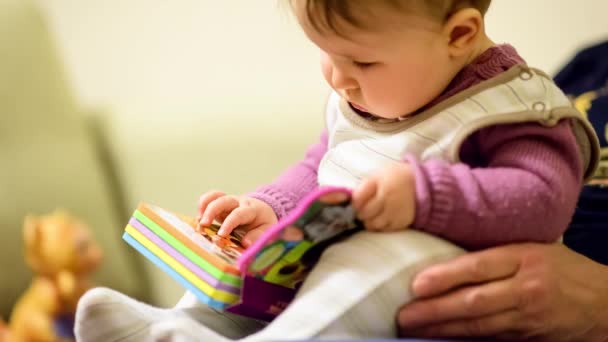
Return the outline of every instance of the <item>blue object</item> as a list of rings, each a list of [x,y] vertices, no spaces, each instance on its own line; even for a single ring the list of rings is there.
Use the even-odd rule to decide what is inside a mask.
[[[564,235],[564,243],[570,248],[594,260],[603,264],[608,265],[608,249],[605,247],[608,242],[608,186],[600,186],[594,185],[584,187],[579,198],[576,210],[570,226]]]
[[[54,330],[57,336],[61,338],[70,339],[75,339],[74,330],[74,324],[75,322],[73,314],[67,314],[56,317],[53,323]]]
[[[573,97],[575,105],[586,115],[596,131],[601,145],[603,164],[607,163],[608,153],[608,41],[587,48],[578,53],[555,77],[555,82],[564,92]],[[605,247],[608,240],[608,186],[589,185],[584,187],[580,195],[575,214],[569,227],[564,236],[564,243],[572,249],[596,261],[608,265],[608,251]]]
[[[555,77],[555,82],[566,94],[575,98],[575,103],[580,111],[582,106],[589,119],[597,133],[602,148],[608,148],[608,41],[587,48],[578,53]]]

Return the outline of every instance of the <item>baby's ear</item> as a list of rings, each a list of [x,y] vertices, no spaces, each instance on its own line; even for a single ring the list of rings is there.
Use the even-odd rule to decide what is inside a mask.
[[[443,32],[449,43],[449,50],[452,57],[460,57],[468,55],[474,47],[480,36],[481,36],[485,33],[485,29],[483,17],[479,10],[472,8],[464,8],[452,14],[448,19],[444,25]]]

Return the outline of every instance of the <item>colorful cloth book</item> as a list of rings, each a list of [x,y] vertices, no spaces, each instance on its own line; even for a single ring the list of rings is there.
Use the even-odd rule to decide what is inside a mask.
[[[200,227],[193,218],[173,213],[154,205],[141,203],[134,212],[125,229],[123,239],[148,259],[197,296],[199,300],[213,308],[265,320],[271,320],[283,310],[293,298],[299,286],[327,246],[361,229],[361,224],[356,220],[354,211],[350,205],[350,190],[342,188],[326,187],[311,193],[288,215],[267,230],[253,245],[246,249],[240,243],[245,231],[236,229],[228,239],[216,235],[220,225],[215,224],[209,227]]]

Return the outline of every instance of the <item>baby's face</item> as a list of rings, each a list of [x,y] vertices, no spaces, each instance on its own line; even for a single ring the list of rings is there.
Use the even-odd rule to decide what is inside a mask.
[[[297,13],[303,10],[296,7],[295,12],[304,31],[311,41],[319,47],[321,54],[321,64],[323,75],[331,87],[356,108],[382,118],[392,119],[413,113],[442,93],[459,69],[449,56],[448,49],[449,38],[443,34],[441,23],[429,17],[421,15],[410,15],[380,8],[374,11],[373,22],[368,25],[373,29],[360,29],[344,22],[340,35],[329,30],[318,31],[308,23],[303,13]]]

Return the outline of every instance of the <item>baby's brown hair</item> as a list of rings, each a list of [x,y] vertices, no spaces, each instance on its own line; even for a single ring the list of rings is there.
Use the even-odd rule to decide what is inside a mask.
[[[422,10],[427,14],[441,21],[445,21],[454,13],[465,8],[475,8],[484,16],[490,6],[491,0],[290,0],[292,7],[298,2],[305,1],[305,10],[304,14],[308,22],[318,31],[329,30],[338,33],[340,32],[337,23],[338,19],[358,28],[365,28],[365,23],[361,20],[361,16],[356,16],[353,9],[368,9],[372,6],[383,6],[397,10],[406,11]]]

